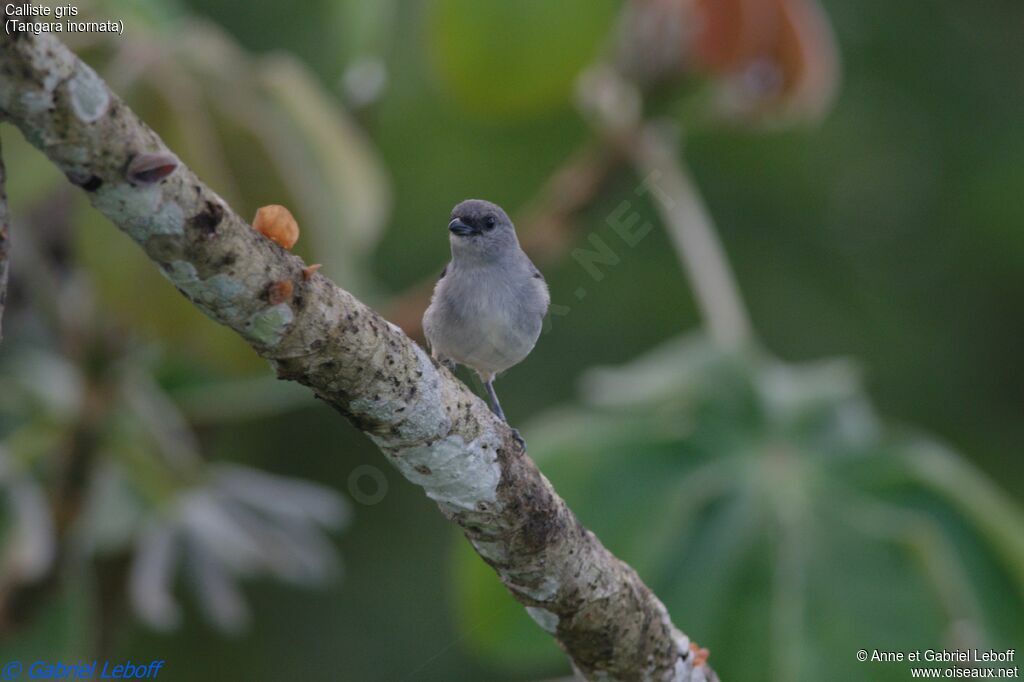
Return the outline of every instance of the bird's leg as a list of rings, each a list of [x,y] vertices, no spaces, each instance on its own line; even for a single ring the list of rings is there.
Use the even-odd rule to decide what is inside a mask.
[[[501,419],[507,423],[507,420],[504,414],[493,386],[493,377],[484,382],[488,395],[492,411]]]
[[[493,386],[493,376],[484,382],[490,402],[490,406],[493,412],[503,421],[508,424],[507,419],[504,414]],[[514,438],[521,447],[525,450],[526,446],[525,442],[517,429],[510,427]]]

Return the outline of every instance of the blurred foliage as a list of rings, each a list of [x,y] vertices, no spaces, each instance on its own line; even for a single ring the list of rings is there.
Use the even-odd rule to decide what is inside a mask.
[[[570,101],[576,77],[582,69],[593,62],[604,45],[618,4],[611,0],[563,0],[559,2],[528,0],[512,3],[489,3],[472,0],[438,0],[429,5],[431,9],[427,24],[439,73],[458,103],[467,110],[483,115],[512,116],[539,113],[551,108],[563,107]]]
[[[245,578],[267,576],[296,585],[323,585],[336,573],[337,557],[322,532],[344,526],[348,508],[336,493],[313,483],[303,483],[233,465],[205,463],[196,434],[170,398],[152,378],[158,357],[134,350],[86,321],[96,319],[87,296],[80,295],[73,315],[58,315],[60,336],[49,343],[66,350],[63,354],[43,349],[44,341],[4,355],[0,368],[0,495],[6,506],[0,514],[0,600],[6,617],[42,603],[70,566],[89,574],[94,564],[111,558],[130,564],[123,584],[114,589],[125,592],[136,615],[151,627],[167,631],[181,625],[181,612],[174,595],[178,575],[187,575],[206,616],[222,631],[238,631],[249,623],[249,610],[236,582]],[[92,597],[89,611],[100,611],[101,597]],[[77,598],[68,612],[74,614],[84,607]],[[72,577],[71,593],[85,587]],[[87,283],[79,279],[74,286],[87,290]],[[15,623],[5,621],[3,636]],[[63,289],[61,299],[76,298]]]
[[[543,413],[523,431],[541,465],[585,523],[640,570],[727,679],[743,678],[745,662],[770,651],[770,674],[857,680],[865,671],[849,669],[856,647],[941,646],[953,641],[1021,642],[1021,513],[974,466],[987,470],[1018,499],[1024,491],[1020,451],[1024,438],[1019,341],[1024,335],[1024,178],[1018,160],[1024,152],[1024,82],[1006,65],[1021,63],[1024,7],[1019,1],[914,3],[821,1],[843,54],[843,88],[832,113],[816,127],[771,132],[707,125],[705,91],[686,80],[652,109],[678,117],[686,132],[686,154],[718,224],[765,345],[789,360],[848,354],[865,366],[865,389],[848,363],[787,364],[761,356],[728,356],[692,339],[656,350],[657,372],[632,361],[698,321],[666,235],[656,229],[594,283],[571,258],[545,271],[555,302],[566,307],[528,360],[500,380],[503,403],[516,424]],[[455,201],[485,196],[516,212],[592,131],[571,106],[575,75],[595,57],[614,53],[606,39],[625,0],[585,3],[316,0],[299,5],[249,0],[109,0],[80,6],[128,21],[125,37],[80,36],[74,45],[191,166],[246,217],[267,202],[289,205],[304,230],[297,250],[347,288],[376,302],[439,270],[448,255],[443,220]],[[180,602],[187,627],[159,636],[130,618],[107,645],[121,656],[163,656],[191,680],[222,679],[224,668],[249,679],[526,680],[565,661],[473,557],[450,558],[462,541],[415,489],[389,471],[386,501],[358,509],[344,540],[346,580],[311,595],[259,580],[245,588],[254,628],[228,640],[203,625],[195,599]],[[354,466],[381,463],[374,448],[331,414],[279,383],[248,377],[262,363],[230,333],[209,323],[159,278],[138,250],[77,199],[72,217],[78,250],[97,289],[96,315],[138,332],[146,348],[141,366],[194,431],[205,458],[238,462],[343,490]],[[63,589],[18,641],[18,651],[92,653],[96,610],[124,591],[96,593],[89,566],[74,566]],[[3,129],[16,216],[50,203],[64,178]],[[635,197],[636,177],[617,175],[580,219],[582,230],[617,244],[606,218],[626,199],[644,220],[657,221],[651,206]],[[27,324],[25,337],[5,339],[0,357],[34,345],[52,351]],[[623,369],[593,375],[581,407],[574,388],[590,366],[624,363]],[[958,455],[898,423],[917,423],[954,445]]]
[[[323,532],[344,525],[347,507],[334,491],[237,465],[208,464],[195,427],[292,411],[310,399],[273,381],[224,380],[253,366],[254,355],[230,332],[210,324],[161,279],[141,252],[79,198],[70,199],[65,179],[17,137],[5,148],[8,163],[18,169],[13,201],[20,231],[14,291],[7,315],[19,323],[0,351],[0,489],[5,506],[0,521],[3,543],[0,558],[0,634],[6,645],[28,652],[62,637],[67,620],[86,610],[86,619],[103,622],[95,638],[69,628],[81,655],[108,644],[112,620],[125,597],[139,620],[160,631],[180,627],[183,615],[174,593],[186,582],[197,595],[202,612],[218,630],[236,633],[249,624],[249,606],[238,584],[242,579],[269,578],[295,585],[323,585],[338,572],[335,550]],[[376,244],[389,202],[387,182],[376,155],[357,126],[336,107],[304,67],[284,55],[257,60],[245,54],[222,32],[157,2],[119,8],[132,37],[81,35],[72,44],[99,69],[119,94],[240,211],[276,200],[294,206],[303,220],[305,253],[315,252],[355,287],[373,296],[364,258]],[[69,600],[76,590],[97,590],[112,580],[111,593]],[[9,631],[38,617],[40,623],[9,642]],[[261,169],[252,182],[239,181],[249,167]],[[139,347],[134,330],[151,343],[167,344]]]
[[[633,79],[658,99],[674,102],[674,108],[684,110],[687,123],[719,121],[780,125],[819,120],[832,108],[840,79],[838,50],[830,22],[817,0],[631,0],[625,3],[617,47],[617,64]],[[705,80],[693,91],[685,81]]]
[[[586,378],[585,408],[554,409],[529,428],[532,455],[586,526],[642,576],[665,603],[678,625],[712,650],[712,663],[724,679],[763,680],[855,679],[864,673],[852,654],[859,647],[902,651],[940,646],[1009,648],[1024,635],[1024,624],[1018,616],[1024,604],[1024,514],[1004,494],[960,458],[923,437],[890,429],[877,419],[850,363],[836,360],[796,367],[755,355],[726,354],[699,337],[669,343],[621,368],[593,370]],[[561,653],[524,613],[507,612],[468,636],[475,649],[504,665],[537,673],[560,663]],[[463,623],[477,622],[509,596],[471,549],[458,545],[455,587]],[[873,668],[872,679],[905,679],[906,669]]]
[[[276,203],[291,206],[304,233],[296,252],[325,264],[325,272],[372,300],[375,291],[365,261],[381,234],[390,200],[388,183],[379,159],[362,132],[300,63],[284,54],[257,59],[243,53],[231,39],[213,25],[169,12],[150,2],[136,6],[137,12],[119,5],[117,11],[130,27],[125,36],[101,37],[86,35],[70,42],[149,125],[159,130],[166,143],[234,208],[249,219],[261,205]],[[153,339],[179,344],[196,352],[197,361],[241,372],[255,368],[254,357],[231,332],[202,322],[202,315],[170,288],[131,242],[106,227],[106,220],[92,210],[76,212],[78,248],[106,304],[119,319]],[[20,140],[8,150],[9,162],[20,169],[12,189],[20,200],[15,208],[23,208],[66,181]],[[86,5],[85,11],[100,12],[104,6]]]

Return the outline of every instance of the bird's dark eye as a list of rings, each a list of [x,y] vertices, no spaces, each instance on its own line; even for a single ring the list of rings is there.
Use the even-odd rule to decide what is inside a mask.
[[[493,229],[496,224],[496,218],[493,216],[488,216],[485,221],[486,229]]]

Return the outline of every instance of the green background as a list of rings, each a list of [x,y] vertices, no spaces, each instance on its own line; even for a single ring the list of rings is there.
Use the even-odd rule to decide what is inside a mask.
[[[893,425],[913,424],[954,448],[1019,502],[1024,496],[1024,397],[1020,342],[1024,335],[1024,90],[1024,5],[1016,0],[895,2],[824,0],[842,52],[843,80],[837,105],[819,126],[774,131],[696,128],[688,135],[685,154],[719,228],[764,347],[788,362],[842,356],[856,358],[876,411]],[[187,7],[144,2],[140,11],[171,35],[189,12],[216,23],[253,54],[290,51],[309,67],[338,106],[345,105],[338,79],[355,55],[377,55],[385,62],[390,79],[381,99],[356,114],[391,182],[390,218],[355,292],[377,303],[438,271],[447,258],[446,218],[452,205],[466,197],[487,197],[514,212],[533,196],[552,171],[589,136],[571,101],[572,77],[598,52],[619,3],[588,0],[510,3],[457,1],[357,3],[353,0],[319,0],[299,4],[245,0],[192,0]],[[165,658],[167,679],[454,680],[527,680],[567,672],[557,665],[519,668],[499,655],[487,655],[485,632],[519,612],[511,598],[459,617],[454,606],[465,578],[454,549],[463,540],[420,492],[385,465],[372,445],[333,413],[311,402],[288,414],[202,432],[210,457],[242,461],[274,472],[308,478],[345,492],[352,469],[365,462],[383,469],[388,491],[380,505],[353,504],[353,522],[336,540],[345,568],[342,580],[323,591],[304,591],[262,581],[246,584],[255,617],[250,632],[229,638],[211,629],[190,605],[182,629],[165,637],[129,621],[117,636],[116,653],[134,660]],[[506,411],[530,441],[532,418],[576,399],[580,377],[589,367],[627,362],[700,322],[667,236],[658,228],[595,283],[570,257],[545,271],[554,302],[572,306],[527,360],[497,384]],[[603,219],[636,187],[635,177],[618,175],[583,216],[583,231],[617,239]],[[237,174],[244,216],[275,199],[273,186],[263,187],[258,163]],[[572,484],[573,468],[552,465],[570,506],[601,519],[595,490]],[[737,655],[743,637],[760,635],[737,626],[734,640],[712,648],[712,662]],[[218,372],[210,356],[185,344],[184,361]],[[643,506],[626,503],[611,516],[643,525]],[[258,371],[244,348],[227,339],[223,353]],[[182,312],[181,333],[210,324],[197,313]],[[702,623],[674,613],[678,624],[702,643]],[[150,341],[160,342],[158,332],[114,307]],[[825,655],[850,656],[864,645],[852,638]],[[117,253],[126,271],[142,257],[126,247]],[[758,577],[744,582],[754,602],[765,595]],[[324,271],[344,286],[353,286],[326,262]],[[826,624],[845,617],[821,610],[816,615]],[[650,206],[637,203],[646,220],[658,221]],[[578,286],[588,287],[583,302],[572,297]]]

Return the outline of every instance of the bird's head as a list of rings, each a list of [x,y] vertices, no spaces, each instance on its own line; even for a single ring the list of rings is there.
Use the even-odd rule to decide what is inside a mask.
[[[518,248],[518,242],[513,224],[503,209],[488,201],[471,199],[462,202],[455,206],[448,226],[453,258],[484,261],[497,259],[510,250]]]

